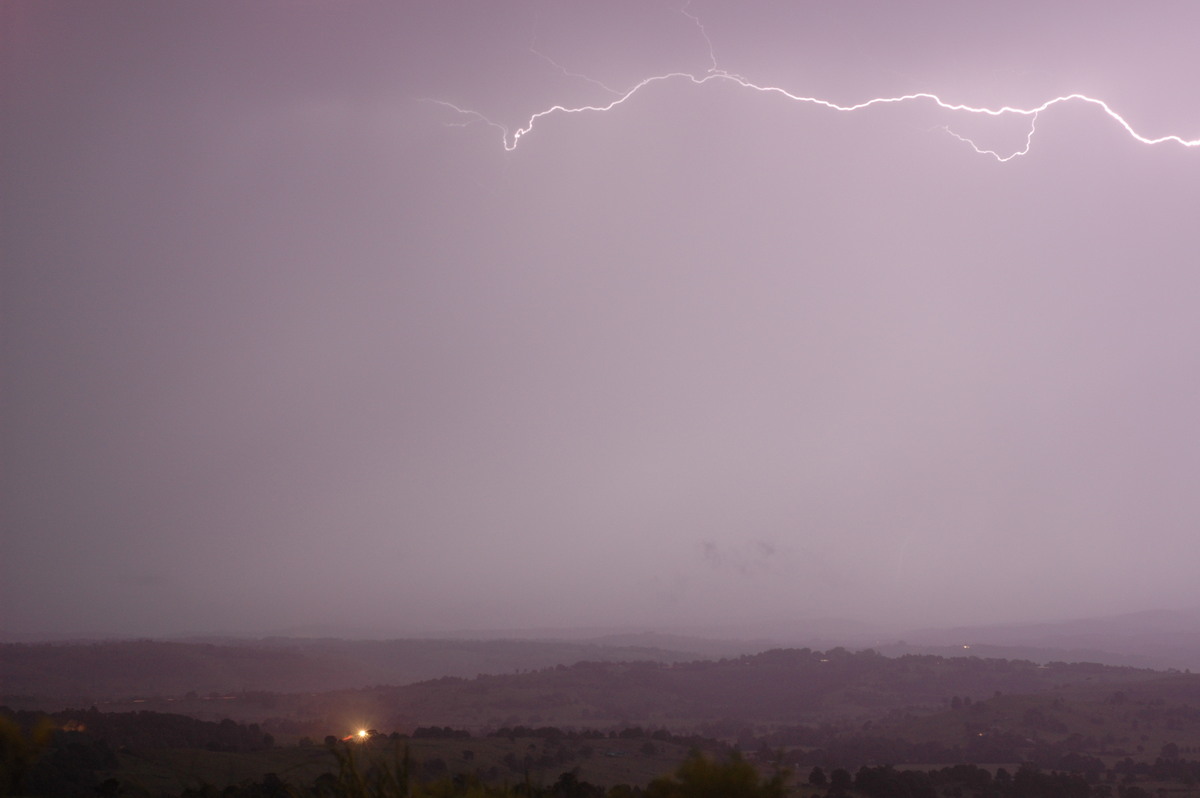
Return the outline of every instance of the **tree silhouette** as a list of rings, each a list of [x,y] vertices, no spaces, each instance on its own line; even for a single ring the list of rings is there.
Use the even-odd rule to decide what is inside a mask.
[[[786,773],[780,772],[764,780],[754,766],[747,762],[735,751],[726,762],[711,760],[699,752],[693,752],[679,767],[673,775],[656,779],[649,784],[645,793],[646,798],[782,798],[786,793]]]

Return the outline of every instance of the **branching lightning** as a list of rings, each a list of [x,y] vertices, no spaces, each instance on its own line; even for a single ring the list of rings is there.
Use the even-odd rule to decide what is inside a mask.
[[[1027,154],[1031,149],[1033,137],[1036,131],[1036,124],[1039,112],[1033,111],[1030,115],[1030,123],[1024,146],[1020,149],[1004,156],[997,151],[980,147],[975,141],[952,130],[947,125],[940,126],[941,129],[951,136],[969,145],[978,154],[992,156],[1001,162],[1006,162],[1020,156]],[[1193,145],[1185,142],[1185,147]],[[1061,100],[1066,98],[1058,98]]]
[[[505,151],[513,151],[541,120],[559,114],[585,114],[612,111],[643,91],[660,83],[687,81],[698,86],[713,83],[730,83],[747,90],[781,97],[792,102],[815,105],[837,112],[853,112],[880,105],[925,102],[947,111],[997,117],[1008,115],[1028,117],[1029,129],[1024,144],[1019,150],[1006,154],[980,146],[972,139],[956,132],[948,126],[938,126],[947,134],[971,147],[977,154],[990,156],[1003,163],[1030,152],[1040,114],[1058,105],[1080,103],[1096,106],[1123,128],[1132,139],[1147,145],[1174,143],[1188,148],[1200,147],[1200,139],[1187,139],[1175,134],[1152,137],[1141,134],[1104,100],[1079,93],[1058,96],[1032,107],[1003,106],[996,108],[951,102],[932,92],[919,92],[897,96],[877,97],[847,106],[826,99],[798,94],[779,86],[758,84],[740,75],[726,71],[719,66],[712,42],[700,19],[689,10],[689,0],[680,10],[696,27],[707,45],[710,68],[702,74],[681,71],[664,73],[645,78],[624,91],[618,91],[594,79],[569,71],[544,54],[530,48],[532,53],[547,61],[564,75],[588,81],[615,96],[607,103],[572,106],[557,104],[533,113],[524,124],[513,129],[492,120],[481,113],[444,100],[430,100],[460,114],[460,121],[450,124],[465,125],[479,122],[500,130]]]
[[[565,77],[583,80],[600,88],[611,95],[619,97],[624,93],[619,90],[614,89],[599,81],[588,76],[570,71],[550,57],[531,46],[529,52],[550,64]]]
[[[719,73],[724,71],[720,69],[712,41],[698,16],[690,12],[691,0],[686,0],[684,6],[680,9],[680,13],[692,21],[699,31],[707,46],[711,66],[708,71],[711,74]]]

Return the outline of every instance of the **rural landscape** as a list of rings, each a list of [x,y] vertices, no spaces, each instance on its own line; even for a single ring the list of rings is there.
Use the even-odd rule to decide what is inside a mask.
[[[883,653],[872,648],[768,648],[753,643],[645,634],[589,641],[492,639],[356,640],[284,638],[212,641],[136,640],[1,644],[4,794],[82,796],[542,796],[562,798],[613,796],[794,796],[1131,798],[1196,794],[1200,780],[1200,676],[1187,667],[1158,669],[1096,662],[1007,658],[1005,646],[964,643],[943,653]],[[1143,637],[1147,654],[1194,662],[1174,636]],[[1109,660],[1123,659],[1120,629],[1155,626],[1149,616],[1111,620]],[[1193,614],[1165,614],[1178,631],[1197,621]],[[1070,624],[1055,630],[1066,639]]]
[[[0,798],[1200,798],[1200,0],[387,0],[0,0]]]

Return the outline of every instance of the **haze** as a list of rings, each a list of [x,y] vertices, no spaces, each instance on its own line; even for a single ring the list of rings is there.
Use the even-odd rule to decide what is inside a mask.
[[[1041,115],[1029,154],[1002,164],[945,133],[944,126],[1008,153],[1024,145],[1026,122],[957,117],[920,104],[842,114],[718,84],[663,83],[607,113],[548,116],[510,153],[499,131],[429,100],[452,102],[514,129],[551,104],[604,103],[620,90],[656,72],[708,70],[708,44],[678,3],[76,4],[6,2],[2,8],[3,542],[0,629],[30,635],[371,630],[384,634],[563,628],[794,630],[830,617],[888,628],[1047,619],[1200,605],[1195,569],[1200,502],[1197,264],[1200,149],[1137,143],[1096,108],[1064,104]],[[1146,135],[1200,136],[1200,6],[1190,3],[1015,3],[999,11],[953,2],[695,3],[688,10],[702,21],[722,69],[843,104],[924,90],[973,105],[1032,105],[1071,91],[1101,97]]]

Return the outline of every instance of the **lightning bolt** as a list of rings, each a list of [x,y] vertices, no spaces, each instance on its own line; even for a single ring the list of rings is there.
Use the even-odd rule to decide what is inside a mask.
[[[1033,137],[1036,131],[1036,124],[1039,112],[1035,110],[1030,113],[1030,127],[1023,147],[1007,155],[1002,155],[997,151],[980,147],[970,138],[959,134],[944,125],[939,128],[949,135],[969,145],[978,154],[991,156],[1003,163],[1028,153],[1031,149]],[[1190,143],[1185,142],[1185,146],[1192,146],[1195,142]],[[1056,98],[1062,100],[1067,98]]]
[[[888,97],[878,97],[851,105],[843,105],[824,99],[796,94],[781,87],[760,85],[735,74],[720,71],[699,76],[684,72],[673,72],[644,79],[610,102],[600,105],[569,106],[558,104],[532,114],[525,124],[512,130],[480,113],[443,100],[432,100],[462,115],[471,117],[501,131],[504,150],[515,151],[523,138],[531,133],[541,119],[558,114],[580,114],[612,111],[649,86],[670,81],[688,81],[698,86],[714,82],[729,82],[748,90],[781,96],[794,102],[815,105],[839,112],[852,112],[879,105],[927,101],[945,110],[997,117],[1009,114],[1030,117],[1030,127],[1024,147],[1008,155],[978,146],[972,139],[954,132],[947,126],[942,128],[946,133],[967,144],[978,154],[991,156],[1003,163],[1029,152],[1036,129],[1037,118],[1043,112],[1057,105],[1073,102],[1090,104],[1098,107],[1125,130],[1130,137],[1143,144],[1152,145],[1173,142],[1188,148],[1200,146],[1200,139],[1188,139],[1172,134],[1152,138],[1139,133],[1128,121],[1103,100],[1077,93],[1056,97],[1031,108],[1008,106],[992,108],[950,102],[933,93],[924,92]]]
[[[687,0],[680,10],[681,14],[691,20],[698,30],[707,46],[711,66],[708,71],[711,74],[723,72],[720,68],[718,62],[713,44],[702,22],[698,16],[690,12],[691,0]]]
[[[1007,154],[980,146],[971,138],[957,133],[948,126],[939,126],[945,133],[971,147],[977,154],[990,156],[1001,162],[1006,162],[1030,152],[1040,115],[1053,107],[1070,103],[1088,104],[1100,109],[1136,141],[1146,145],[1174,143],[1187,148],[1200,147],[1200,139],[1187,139],[1175,134],[1152,137],[1140,133],[1104,100],[1079,93],[1057,96],[1033,107],[983,107],[949,101],[932,92],[919,92],[895,96],[877,97],[847,106],[826,99],[798,94],[780,86],[762,85],[720,68],[712,42],[700,19],[689,10],[689,0],[679,11],[696,26],[707,46],[710,66],[703,75],[682,71],[665,73],[645,78],[624,91],[617,91],[598,81],[569,71],[543,54],[531,49],[534,54],[549,62],[564,75],[590,81],[616,97],[605,103],[573,106],[557,104],[533,113],[523,125],[512,129],[478,112],[445,100],[433,99],[429,101],[450,109],[466,119],[452,124],[463,125],[481,123],[499,130],[505,151],[514,151],[542,119],[557,115],[588,114],[612,111],[651,87],[672,82],[689,82],[699,87],[711,83],[730,83],[749,91],[778,96],[792,102],[819,106],[832,111],[849,113],[880,105],[926,102],[949,112],[999,117],[1007,115],[1022,116],[1029,118],[1029,130],[1023,147]]]
[[[612,88],[600,81],[579,73],[572,72],[554,60],[554,59],[531,46],[529,52],[550,64],[565,77],[583,80],[596,86],[602,89],[609,94],[619,97],[624,93],[620,91]]]

